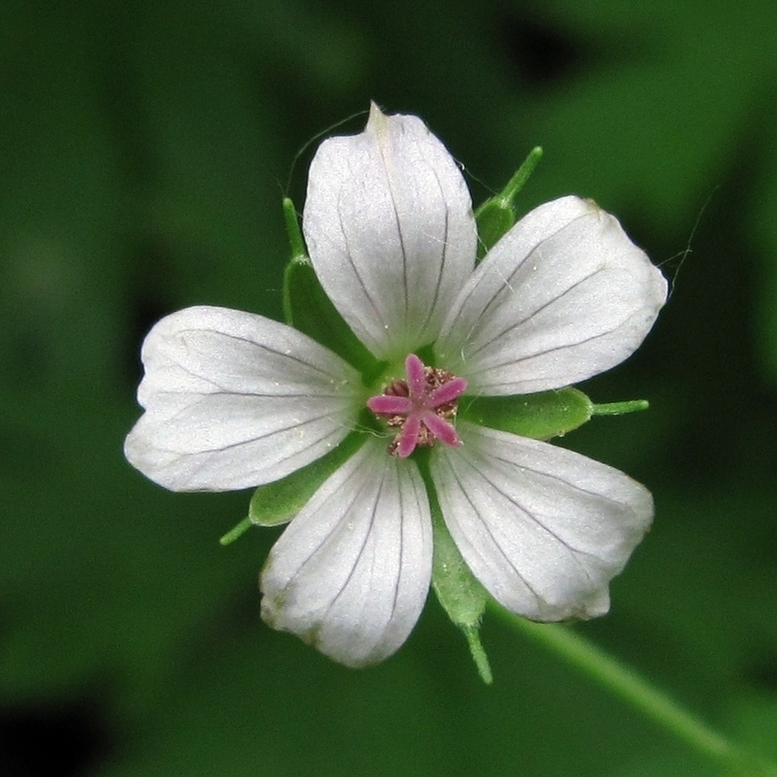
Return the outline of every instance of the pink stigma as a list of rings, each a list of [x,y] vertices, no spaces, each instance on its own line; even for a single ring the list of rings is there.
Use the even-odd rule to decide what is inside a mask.
[[[455,429],[448,420],[456,415],[458,399],[468,387],[465,379],[455,377],[446,370],[425,366],[418,356],[411,354],[407,358],[405,364],[407,378],[392,381],[384,390],[382,395],[372,397],[367,402],[368,408],[377,415],[385,418],[389,427],[400,430],[389,448],[388,452],[401,458],[407,458],[417,446],[431,447],[438,439],[445,444],[454,447],[461,444]]]

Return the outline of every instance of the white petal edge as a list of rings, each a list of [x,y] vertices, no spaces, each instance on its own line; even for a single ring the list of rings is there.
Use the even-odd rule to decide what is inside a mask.
[[[271,627],[294,633],[337,662],[356,667],[377,663],[395,652],[405,641],[423,609],[431,578],[432,548],[431,518],[425,488],[415,463],[387,455],[384,443],[371,440],[322,485],[302,511],[293,519],[271,551],[261,576],[262,616]]]
[[[445,367],[468,379],[470,391],[493,395],[521,394],[568,386],[609,369],[627,358],[645,339],[667,297],[667,282],[641,249],[632,243],[616,219],[591,202],[571,195],[545,204],[528,213],[496,244],[476,270],[447,316],[435,351]]]
[[[357,372],[336,355],[290,327],[255,314],[203,305],[179,311],[160,320],[145,338],[141,354],[146,371],[138,390],[138,401],[146,410],[124,442],[127,461],[156,483],[174,491],[235,490],[276,481],[325,454],[348,434],[360,404],[360,379]]]
[[[304,232],[313,266],[325,291],[361,341],[380,359],[400,359],[436,338],[444,316],[474,267],[477,237],[470,196],[455,160],[418,117],[400,115],[386,116],[373,104],[365,131],[357,136],[328,138],[319,148],[311,164],[303,221]]]
[[[649,491],[618,470],[557,446],[462,422],[457,427],[464,444],[460,447],[434,450],[431,471],[444,519],[465,561],[490,594],[508,610],[532,620],[545,621],[597,617],[609,608],[608,583],[620,571],[652,522],[653,502]]]

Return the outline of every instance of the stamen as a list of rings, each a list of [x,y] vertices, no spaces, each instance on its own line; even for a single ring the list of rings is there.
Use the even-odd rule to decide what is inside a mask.
[[[410,353],[405,362],[407,380],[393,379],[385,388],[383,394],[369,399],[366,406],[377,415],[383,417],[390,428],[397,429],[398,433],[388,450],[393,455],[403,458],[408,457],[417,446],[430,447],[438,440],[453,448],[461,444],[454,427],[448,420],[455,417],[457,410],[457,400],[467,388],[466,380],[456,377],[447,370],[425,366],[418,356]]]

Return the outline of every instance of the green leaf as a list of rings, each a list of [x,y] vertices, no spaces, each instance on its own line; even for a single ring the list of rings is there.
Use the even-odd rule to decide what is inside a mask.
[[[501,192],[480,205],[475,212],[479,238],[478,253],[478,259],[482,258],[487,252],[514,224],[516,220],[514,201],[517,195],[526,183],[542,157],[543,150],[539,147],[535,147]]]
[[[488,427],[535,439],[547,439],[564,434],[589,421],[594,412],[594,406],[586,395],[573,387],[558,390],[508,397],[464,397],[459,406],[459,416],[464,419]]]
[[[322,483],[351,456],[356,452],[366,439],[364,433],[352,432],[335,448],[324,456],[278,481],[257,488],[250,501],[248,518],[251,523],[264,526],[272,526],[288,522],[302,509]]]
[[[317,277],[309,258],[305,253],[293,203],[287,197],[283,206],[293,257],[286,267],[284,275],[283,301],[285,318],[289,324],[339,355],[362,373],[365,385],[370,385],[385,368],[385,363],[377,360],[355,335],[326,294]]]

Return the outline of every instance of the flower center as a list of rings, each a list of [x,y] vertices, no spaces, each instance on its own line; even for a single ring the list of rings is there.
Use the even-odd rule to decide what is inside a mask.
[[[382,395],[372,397],[367,402],[368,408],[377,415],[385,419],[388,426],[399,431],[388,449],[390,454],[403,458],[408,457],[417,446],[432,447],[437,439],[450,446],[459,446],[460,442],[454,427],[448,420],[456,416],[457,400],[466,390],[467,384],[463,378],[457,378],[447,370],[425,366],[418,356],[410,353],[405,362],[407,378],[394,380],[385,387]]]

